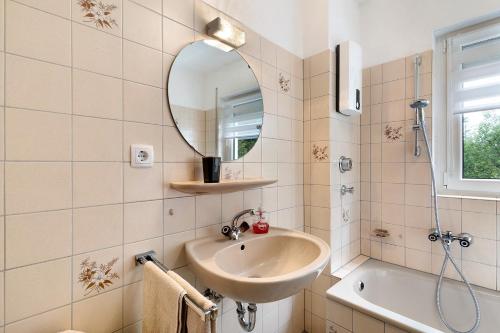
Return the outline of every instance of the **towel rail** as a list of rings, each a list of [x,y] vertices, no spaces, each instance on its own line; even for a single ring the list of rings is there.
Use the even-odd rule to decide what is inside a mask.
[[[160,262],[156,257],[155,251],[149,251],[135,255],[135,259],[136,265],[143,265],[150,261],[152,262],[163,271],[166,273],[171,270]],[[215,320],[218,314],[218,309],[216,305],[206,311],[201,308],[190,298],[186,294],[185,298],[185,302],[192,308],[197,310],[199,314],[205,316],[205,321],[208,319]]]

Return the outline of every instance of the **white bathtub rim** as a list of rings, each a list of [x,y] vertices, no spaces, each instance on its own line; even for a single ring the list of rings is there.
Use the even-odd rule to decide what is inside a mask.
[[[380,320],[407,331],[411,333],[445,333],[442,331],[419,322],[370,302],[360,296],[352,290],[357,276],[353,274],[357,270],[354,270],[342,280],[327,290],[327,298],[333,301],[337,302]],[[358,269],[369,263],[383,263],[374,259],[370,259],[358,268]]]

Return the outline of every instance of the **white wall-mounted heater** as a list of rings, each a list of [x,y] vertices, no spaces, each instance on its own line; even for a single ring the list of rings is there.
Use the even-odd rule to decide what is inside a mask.
[[[361,46],[354,42],[350,41],[344,41],[336,46],[336,107],[337,111],[347,116],[356,115],[360,115],[362,112],[361,106],[362,100],[362,57]]]

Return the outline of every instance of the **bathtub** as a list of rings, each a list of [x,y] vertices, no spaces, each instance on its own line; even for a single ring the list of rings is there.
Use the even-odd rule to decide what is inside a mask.
[[[449,331],[440,320],[435,303],[435,292],[437,276],[382,262],[371,258],[328,290],[327,295],[329,302],[340,303],[342,307],[367,315],[386,325],[392,325],[408,332],[415,332],[436,333]],[[456,328],[460,330],[469,329],[473,324],[475,313],[474,307],[466,288],[461,283],[447,279],[443,284],[442,295],[442,303],[449,322]],[[500,293],[479,287],[475,287],[481,309],[481,323],[477,333],[491,333],[500,332]],[[343,327],[350,331],[353,327]],[[328,311],[333,311],[331,307]]]

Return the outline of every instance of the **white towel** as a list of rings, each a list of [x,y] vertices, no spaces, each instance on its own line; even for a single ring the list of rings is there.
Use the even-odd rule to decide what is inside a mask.
[[[188,333],[216,333],[216,317],[213,320],[209,319],[205,320],[205,315],[200,315],[196,308],[188,307],[187,312],[186,324]],[[216,305],[211,301],[205,297],[189,283],[176,273],[170,270],[167,274],[181,286],[186,292],[188,297],[193,301],[195,306],[205,312],[212,309]]]
[[[144,317],[142,325],[142,333],[180,333],[183,325],[182,320],[182,313],[183,299],[187,292],[179,284],[166,274],[152,262],[146,262],[144,269],[144,290],[143,309]]]

